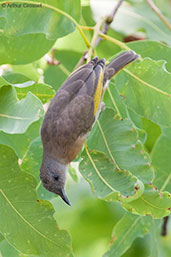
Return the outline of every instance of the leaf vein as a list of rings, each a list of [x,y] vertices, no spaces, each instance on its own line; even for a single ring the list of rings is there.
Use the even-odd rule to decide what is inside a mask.
[[[6,195],[2,190],[1,188],[0,191],[2,195],[10,206],[19,217],[28,225],[31,229],[42,237],[47,240],[51,243],[57,246],[57,247],[61,247],[52,240],[50,239],[36,228],[28,221],[21,215],[23,214],[20,214],[18,210],[15,208]]]
[[[93,167],[95,170],[97,174],[106,186],[109,188],[114,192],[116,192],[116,190],[109,184],[107,182],[102,176],[98,170],[98,169],[95,164],[93,160],[88,151],[88,147],[86,146],[85,145],[85,149],[88,157],[93,166]]]
[[[146,82],[140,78],[138,77],[134,74],[126,69],[123,70],[129,74],[129,75],[133,77],[137,80],[144,85],[145,85],[150,88],[166,96],[171,97],[171,94],[168,93],[163,91],[163,90],[160,89],[155,87],[155,86],[152,85]]]
[[[101,126],[99,120],[97,120],[97,123],[102,136],[107,149],[111,158],[115,165],[118,170],[120,170],[120,169],[116,161],[113,156],[111,151],[110,150],[107,140],[104,134]]]

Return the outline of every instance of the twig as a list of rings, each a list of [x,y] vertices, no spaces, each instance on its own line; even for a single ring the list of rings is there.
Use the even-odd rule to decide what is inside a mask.
[[[74,69],[75,70],[79,67],[84,64],[84,63],[87,59],[88,55],[87,57],[88,50],[86,50],[83,54],[81,58],[76,65]]]
[[[102,33],[99,33],[99,36],[107,40],[112,42],[113,43],[117,45],[121,48],[125,49],[126,50],[131,50],[126,44],[114,38]]]
[[[94,48],[97,47],[97,46],[102,39],[103,41],[104,36],[107,32],[109,28],[109,27],[113,20],[119,8],[123,2],[125,0],[119,0],[111,14],[105,17],[102,17],[97,23],[93,29],[93,27],[81,26],[80,27],[81,29],[86,30],[94,30],[93,38],[92,38],[89,49],[88,48],[87,58],[87,62],[90,61],[92,54],[93,51],[95,51]],[[128,50],[128,49],[124,43],[116,40],[115,43],[117,42],[119,45],[119,42],[121,47]],[[83,59],[84,55],[83,53],[83,57],[80,60],[76,66],[77,69],[83,62],[85,60]],[[94,54],[95,56],[95,53]]]
[[[169,29],[170,31],[171,29],[171,24],[169,24],[169,23],[162,13],[161,13],[160,9],[156,6],[152,0],[146,0],[146,1],[152,9],[158,16],[161,20]]]
[[[163,221],[161,234],[162,236],[166,236],[167,234],[167,225],[169,217],[170,216],[167,216],[163,218]]]
[[[51,56],[49,55],[45,55],[45,59],[47,60],[47,64],[49,65],[58,66],[66,76],[69,76],[70,75],[70,71],[68,70],[67,69],[61,62],[55,59],[55,50],[54,47],[51,51]]]
[[[96,45],[96,41],[99,36],[100,31],[101,27],[105,21],[106,19],[106,17],[102,17],[97,23],[94,28],[94,33],[91,41],[90,46],[88,50],[88,55],[87,62],[90,61],[92,54],[92,52]]]
[[[55,50],[53,47],[51,51],[51,56],[47,55],[49,56],[45,56],[47,57],[47,64],[52,65],[58,66],[60,63],[60,61],[56,60],[55,59]]]
[[[119,0],[117,4],[111,14],[108,16],[107,17],[101,31],[103,34],[106,34],[110,26],[110,25],[114,19],[115,16],[119,8],[123,2],[125,0]],[[95,47],[96,46],[97,46],[102,39],[101,37],[98,37],[96,41]]]

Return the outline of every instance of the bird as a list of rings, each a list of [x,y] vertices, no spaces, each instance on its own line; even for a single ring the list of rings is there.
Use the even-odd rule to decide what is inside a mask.
[[[41,128],[41,138],[43,146],[43,150],[42,163],[40,169],[40,178],[44,187],[49,191],[58,195],[63,199],[66,204],[71,205],[65,191],[65,184],[68,167],[71,161],[73,161],[81,150],[94,124],[98,117],[102,107],[102,101],[104,93],[108,83],[115,74],[127,65],[136,60],[140,56],[132,51],[125,51],[120,54],[107,65],[105,59],[100,59],[95,56],[92,60],[76,69],[63,83],[52,100],[46,113]]]

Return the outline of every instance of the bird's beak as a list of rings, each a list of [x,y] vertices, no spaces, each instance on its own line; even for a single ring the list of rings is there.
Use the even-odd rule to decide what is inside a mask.
[[[60,192],[60,194],[59,194],[61,197],[65,202],[67,204],[70,206],[71,206],[71,205],[67,197],[64,189],[63,188]]]

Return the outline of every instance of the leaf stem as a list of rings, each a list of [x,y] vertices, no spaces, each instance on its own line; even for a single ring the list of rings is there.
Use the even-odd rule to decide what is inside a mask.
[[[41,180],[40,180],[36,188],[36,192],[37,192],[42,183]]]
[[[160,9],[156,6],[152,0],[146,0],[146,1],[151,8],[156,14],[160,19],[168,28],[171,32],[171,24],[169,24],[169,23],[162,13],[161,13]]]
[[[126,69],[124,69],[124,71],[137,80],[143,85],[144,85],[162,94],[168,97],[171,97],[171,94],[167,93],[168,92],[163,91],[160,89],[152,85],[147,82],[146,82],[140,78],[138,77],[130,71]]]
[[[88,26],[86,26],[80,25],[81,29],[84,30],[91,31],[89,30],[94,30],[94,27]]]
[[[131,50],[126,44],[112,37],[101,32],[100,31],[99,36],[107,40],[112,42],[113,43],[117,45],[121,48],[129,51]]]
[[[101,27],[105,21],[106,19],[106,17],[102,17],[97,23],[94,28],[94,33],[91,41],[90,46],[88,50],[88,54],[87,61],[88,62],[91,60],[92,52],[96,45],[96,42],[100,32]]]
[[[171,180],[171,172],[169,175],[162,186],[160,190],[160,192],[164,192],[163,191],[167,185],[168,185],[170,180]]]
[[[108,91],[110,97],[115,109],[120,119],[121,118],[122,120],[122,116],[119,110],[113,97],[109,87],[107,87],[107,91]]]
[[[113,10],[110,15],[106,17],[105,21],[101,30],[102,33],[106,34],[109,28],[111,23],[112,23],[117,12],[119,8],[123,2],[125,0],[119,0]],[[96,41],[96,47],[102,39],[101,37],[98,37]]]
[[[88,48],[90,47],[90,44],[82,29],[82,28],[72,16],[58,8],[50,5],[46,3],[41,3],[43,7],[47,8],[59,13],[64,16],[66,17],[75,24],[76,27],[79,31],[85,43]],[[23,3],[38,4],[40,4],[40,2],[33,1],[29,1],[19,0],[21,1],[16,1],[14,2]],[[0,3],[2,5],[4,3],[6,3],[6,1],[4,1]]]
[[[60,63],[58,66],[61,71],[67,76],[69,76],[71,72],[62,64]]]
[[[98,170],[98,168],[97,168],[95,163],[94,162],[94,161],[91,156],[88,150],[88,147],[86,143],[85,144],[85,150],[88,157],[94,169],[99,177],[102,181],[111,191],[116,192],[114,188],[105,180]]]

